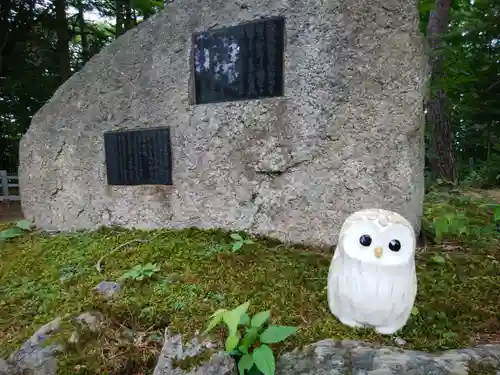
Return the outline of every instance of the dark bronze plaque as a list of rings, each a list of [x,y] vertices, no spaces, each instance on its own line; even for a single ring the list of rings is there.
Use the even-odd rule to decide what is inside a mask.
[[[246,23],[234,26],[193,34],[193,64],[195,87],[195,104],[200,104],[281,96],[284,95],[284,80],[283,76],[284,60],[284,43],[285,21],[283,17],[275,17]]]
[[[108,185],[140,185],[153,184],[172,185],[172,169],[171,154],[170,133],[168,127],[123,131],[108,132],[104,133],[104,142]]]

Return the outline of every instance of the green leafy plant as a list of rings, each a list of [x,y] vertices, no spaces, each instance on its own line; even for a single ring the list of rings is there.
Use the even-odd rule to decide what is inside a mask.
[[[488,204],[484,204],[479,206],[480,208],[484,208],[491,209],[493,213],[493,221],[496,222],[500,222],[500,204],[496,203],[492,203]]]
[[[255,243],[253,241],[248,239],[244,239],[240,234],[236,233],[232,233],[230,236],[233,241],[232,244],[232,251],[235,252],[239,251],[245,244],[251,244]]]
[[[21,236],[22,235],[26,232],[31,231],[34,225],[31,221],[22,219],[16,222],[16,223],[13,227],[0,231],[0,242],[3,242],[9,239],[10,239]]]
[[[283,341],[290,336],[296,333],[296,327],[279,325],[270,325],[270,310],[258,312],[251,318],[247,312],[250,303],[248,301],[232,310],[220,309],[213,314],[207,328],[203,333],[203,336],[216,327],[219,323],[224,322],[227,328],[228,335],[225,342],[225,351],[238,359],[238,370],[240,375],[261,373],[265,375],[274,375],[276,362],[274,354],[269,345]]]
[[[435,203],[424,208],[424,216],[422,220],[424,229],[431,238],[437,243],[441,243],[444,236],[448,235],[457,236],[467,236],[469,233],[471,225],[465,210],[457,207],[448,203]]]
[[[156,264],[148,263],[144,265],[137,265],[128,271],[123,274],[119,279],[119,281],[130,279],[138,281],[142,281],[146,278],[150,278],[161,269]]]

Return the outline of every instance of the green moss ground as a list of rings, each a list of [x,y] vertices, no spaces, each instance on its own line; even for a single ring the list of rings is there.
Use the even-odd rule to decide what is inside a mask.
[[[151,370],[161,342],[155,342],[169,323],[175,330],[189,335],[204,328],[209,315],[221,307],[232,308],[250,299],[250,313],[271,308],[275,323],[299,326],[299,332],[281,350],[327,338],[358,339],[391,344],[391,338],[380,336],[370,330],[355,330],[342,326],[327,310],[326,280],[332,253],[319,250],[290,247],[268,240],[255,240],[255,244],[245,246],[237,253],[231,252],[231,240],[228,233],[217,231],[184,230],[134,231],[115,228],[105,228],[95,232],[48,236],[34,233],[1,245],[0,256],[0,357],[12,352],[38,328],[57,316],[74,316],[84,311],[100,310],[109,318],[106,328],[99,336],[91,337],[70,349],[61,360],[61,374],[81,373],[92,374],[111,374],[140,373],[138,369]],[[467,346],[479,342],[495,340],[500,330],[500,242],[490,210],[478,206],[483,200],[457,195],[431,194],[426,205],[426,232],[435,233],[434,218],[448,215],[452,224],[443,237],[443,244],[435,244],[429,241],[418,251],[419,292],[416,304],[418,312],[398,335],[408,341],[407,347],[429,351]],[[152,280],[128,281],[117,297],[109,302],[100,297],[92,290],[100,281],[117,279],[133,266],[152,262],[162,267]],[[137,332],[135,342],[122,337],[125,327]],[[118,246],[135,239],[144,240],[133,242],[112,254],[108,254]],[[95,265],[105,254],[101,273],[97,272]],[[72,326],[69,320],[63,336],[71,332]],[[466,217],[466,231],[460,229],[463,225],[462,215]]]

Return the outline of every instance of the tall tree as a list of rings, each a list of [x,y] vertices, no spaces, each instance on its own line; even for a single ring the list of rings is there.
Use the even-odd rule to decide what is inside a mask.
[[[116,0],[115,4],[116,12],[116,39],[120,36],[137,25],[137,19],[135,11],[132,4],[131,0]]]
[[[0,77],[6,77],[13,68],[14,56],[20,56],[22,48],[20,41],[23,42],[29,39],[34,28],[37,22],[36,0],[21,1],[9,0],[3,0],[0,9]]]
[[[116,22],[115,21],[116,29],[116,38],[117,38],[122,35],[125,31],[124,21],[125,19],[125,12],[124,1],[122,0],[116,0],[115,2]]]
[[[86,24],[85,19],[85,8],[83,0],[77,0],[78,20],[78,25],[80,37],[81,47],[81,59],[83,63],[87,62],[90,57],[90,53],[88,39],[88,33]]]
[[[448,29],[449,13],[451,0],[435,0],[435,9],[430,12],[427,28],[427,38],[431,49],[432,85],[431,95],[427,104],[427,123],[429,127],[429,161],[433,177],[453,182],[457,181],[457,173],[453,153],[453,132],[451,118],[451,111],[448,98],[441,82],[446,78],[444,74],[444,57],[442,51],[442,37]]]
[[[57,37],[57,44],[56,48],[59,64],[59,72],[61,83],[65,82],[71,75],[71,61],[69,45],[71,39],[69,31],[66,10],[67,5],[66,0],[54,0],[55,16],[55,25]]]

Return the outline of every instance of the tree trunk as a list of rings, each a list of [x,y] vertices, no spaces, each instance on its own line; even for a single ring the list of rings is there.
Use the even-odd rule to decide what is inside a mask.
[[[448,99],[441,83],[443,76],[443,57],[439,50],[441,45],[441,35],[448,30],[448,26],[449,12],[451,0],[435,0],[435,10],[431,12],[427,29],[427,37],[431,50],[432,83],[433,87],[427,106],[427,123],[430,129],[430,140],[429,147],[430,155],[429,159],[432,175],[436,178],[456,183],[457,175],[453,152],[453,136],[451,118],[451,112],[449,106]]]
[[[86,29],[86,25],[84,15],[84,6],[82,0],[78,0],[77,4],[78,8],[78,18],[81,41],[82,53],[81,52],[82,65],[86,63],[90,56],[89,47]]]
[[[134,8],[133,13],[133,21],[134,27],[138,25],[137,14],[137,12]]]
[[[12,7],[12,1],[5,1],[0,10],[0,72],[2,72],[4,52],[6,46],[8,42],[10,25],[10,20],[11,16],[10,15]]]
[[[125,29],[128,30],[132,29],[135,26],[134,23],[133,11],[131,5],[131,1],[129,0],[125,0],[124,4],[125,12]]]
[[[35,0],[20,2],[2,0],[2,5],[0,8],[0,77],[7,77],[10,73],[12,61],[16,60],[11,58],[15,53],[20,41],[28,39],[35,25]]]
[[[116,38],[117,38],[122,35],[125,31],[124,24],[124,5],[122,0],[115,0],[116,14]]]
[[[59,72],[61,84],[65,82],[71,75],[70,54],[69,48],[70,36],[68,27],[68,23],[66,15],[66,0],[54,0],[56,20],[56,24],[57,44],[56,48],[59,65]]]

